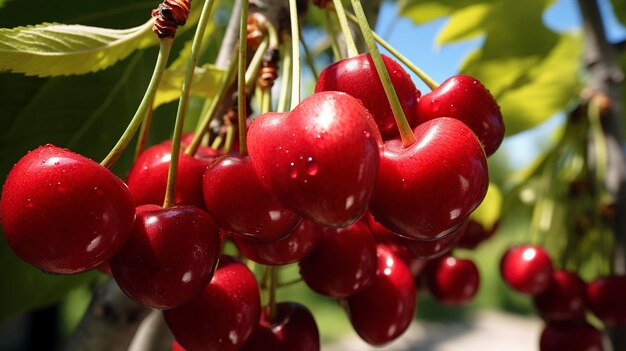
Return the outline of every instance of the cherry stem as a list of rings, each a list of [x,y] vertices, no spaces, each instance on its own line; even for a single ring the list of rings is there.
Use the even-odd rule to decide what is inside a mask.
[[[277,268],[272,266],[268,266],[269,276],[269,286],[268,290],[269,294],[268,309],[268,321],[274,321],[276,317],[276,292],[278,285],[278,275]]]
[[[299,104],[300,100],[301,70],[299,38],[300,36],[296,0],[289,0],[290,21],[291,26],[292,64],[292,91],[290,108],[293,109]]]
[[[139,138],[136,145],[134,159],[136,160],[145,148],[145,144],[146,144],[152,119],[153,113],[153,108],[150,108],[148,111],[146,116],[142,122],[139,133]]]
[[[260,112],[261,114],[269,112],[272,110],[271,101],[272,103],[272,96],[271,87],[266,87],[268,88],[262,88],[261,91],[261,95],[262,99],[260,107]]]
[[[277,109],[278,112],[286,112],[289,104],[289,92],[291,87],[292,81],[292,72],[291,68],[292,64],[292,55],[291,40],[284,40],[284,51],[282,68],[281,75],[282,78]]]
[[[238,60],[238,112],[238,125],[239,147],[240,155],[245,156],[247,153],[247,146],[246,135],[247,129],[246,125],[247,115],[247,96],[246,85],[247,43],[247,30],[248,8],[248,0],[243,0],[240,21],[239,43]]]
[[[341,0],[333,0],[333,4],[340,24],[341,30],[343,34],[348,54],[348,57],[353,57],[359,54],[356,44],[354,40],[352,32],[349,26],[347,16]]]
[[[329,34],[331,48],[333,53],[334,60],[339,60],[343,58],[341,52],[337,38],[337,31],[333,19],[328,11],[324,11],[324,17],[325,21],[324,22],[326,29]]]
[[[190,90],[196,66],[206,27],[210,18],[212,8],[215,0],[207,0],[204,4],[192,43],[190,56],[187,65],[185,78],[182,85],[172,141],[172,147],[170,163],[168,171],[168,177],[163,208],[167,208],[175,204],[176,181],[179,157],[181,152],[180,145]]]
[[[160,49],[153,73],[147,89],[138,108],[126,129],[116,144],[100,164],[109,169],[113,167],[125,150],[140,127],[148,111],[151,107],[161,79],[166,67],[168,59],[173,43],[173,38],[164,38],[160,40]]]
[[[432,90],[438,88],[439,84],[435,81],[422,70],[417,66],[376,33],[377,32],[372,31],[372,34],[376,42],[377,42],[387,50],[395,57],[403,63],[407,67],[412,71]],[[353,15],[347,12],[347,18],[354,23],[358,23],[358,19]]]
[[[407,120],[393,86],[389,73],[386,68],[373,36],[373,33],[369,25],[363,9],[359,0],[351,0],[354,10],[356,14],[358,23],[373,61],[379,77],[381,81],[388,100],[391,106],[396,123],[399,129],[403,147],[407,147],[415,143],[416,139]]]
[[[246,91],[251,91],[258,76],[261,65],[263,61],[263,57],[269,46],[268,38],[264,38],[264,39],[259,46],[256,51],[251,60],[247,70],[245,74]]]
[[[300,40],[300,42],[302,46],[305,56],[305,60],[307,63],[313,75],[316,82],[319,76],[319,75],[315,66],[314,60],[308,47],[303,37],[301,35]]]
[[[219,150],[218,149],[221,145],[224,140],[224,138],[222,135],[218,135],[213,141],[211,144],[211,148],[215,150]]]
[[[228,154],[231,151],[234,139],[235,129],[233,125],[231,124],[226,127],[226,133],[224,143],[224,154]]]

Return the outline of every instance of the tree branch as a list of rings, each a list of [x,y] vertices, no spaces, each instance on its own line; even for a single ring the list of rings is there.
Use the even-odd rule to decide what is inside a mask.
[[[129,351],[143,351],[147,350],[154,351],[170,351],[174,338],[163,318],[163,314],[161,311],[153,310],[143,322],[137,331],[128,350]]]

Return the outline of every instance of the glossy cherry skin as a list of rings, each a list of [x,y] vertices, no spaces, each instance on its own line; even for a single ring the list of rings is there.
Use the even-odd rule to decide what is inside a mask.
[[[46,272],[58,274],[73,274],[90,270],[109,260],[129,237],[135,215],[133,200],[127,186],[105,167],[83,156],[52,145],[44,145],[28,153],[17,162],[7,176],[0,199],[0,221],[9,246],[18,257]]]
[[[341,92],[321,92],[308,97],[289,113],[270,113],[261,115],[253,121],[248,131],[248,151],[253,166],[263,185],[285,205],[306,219],[328,226],[345,227],[357,221],[365,211],[371,196],[378,168],[380,139],[370,114],[355,98]]]
[[[142,206],[137,210],[137,216],[131,236],[122,248],[109,262],[113,276],[120,287],[130,298],[139,303],[156,309],[166,309],[178,306],[188,301],[202,289],[212,277],[219,255],[220,245],[218,229],[208,214],[194,207],[188,206],[176,206],[164,209],[151,205],[146,205],[147,209]]]
[[[222,256],[218,267],[210,283],[190,301],[179,307],[164,311],[165,320],[177,341],[188,351],[218,350],[229,351],[239,350],[249,337],[258,324],[261,313],[261,305],[258,285],[254,275],[245,265],[229,257]]]
[[[134,163],[129,173],[127,182],[137,206],[145,204],[163,205],[171,156],[171,142],[165,142],[153,146],[145,150]],[[200,159],[189,156],[181,152],[179,159],[176,187],[176,204],[194,206],[200,208],[204,208],[202,193],[202,179],[205,171],[209,164],[210,159]]]
[[[339,91],[344,92],[362,101],[363,105],[370,111],[376,122],[384,139],[389,139],[398,135],[399,131],[394,118],[393,113],[382,84],[369,53],[344,59],[327,66],[320,74],[315,87],[315,92],[330,91]],[[421,95],[420,91],[416,88],[410,76],[399,63],[383,54],[382,57],[403,110],[406,118],[411,126],[417,126],[417,102]]]
[[[440,238],[459,228],[485,197],[488,185],[488,170],[485,155],[480,144],[471,130],[460,121],[449,118],[440,118],[424,123],[413,130],[417,141],[404,149],[399,139],[386,141],[380,163],[375,190],[370,203],[370,209],[376,220],[395,233],[411,238],[430,240]]]
[[[376,250],[376,244],[368,227],[359,222],[345,228],[337,229],[325,228],[317,245],[311,253],[300,262],[300,272],[303,279],[310,288],[320,294],[338,298],[350,296],[364,289],[374,281],[377,267]]]
[[[519,292],[534,296],[546,290],[551,282],[552,272],[552,262],[547,252],[542,248],[538,246],[528,245],[518,245],[510,248],[506,251],[501,261],[501,273],[504,280],[511,288]]]
[[[601,320],[608,326],[621,326],[626,325],[626,276],[619,276],[616,275],[597,278],[588,284],[586,293],[589,309]]]
[[[546,290],[537,295],[533,298],[534,304],[540,316],[547,321],[584,321],[585,317],[586,299],[586,284],[577,274],[559,269],[555,269],[552,273],[551,281]]]
[[[172,343],[172,351],[188,351],[180,345],[175,339]]]
[[[203,183],[204,202],[207,210],[216,221],[220,227],[228,231],[250,236],[254,239],[264,242],[272,242],[284,237],[293,231],[300,222],[301,217],[283,206],[261,184],[247,156],[238,156],[234,155],[220,158],[213,163],[205,172]]]
[[[424,272],[424,276],[427,288],[435,299],[445,305],[452,306],[459,306],[471,302],[479,289],[480,281],[480,277],[478,269],[474,262],[468,259],[461,259],[450,256],[446,256],[430,262]]]
[[[541,334],[540,341],[540,351],[604,351],[602,335],[595,327],[585,322],[549,322],[544,328]]]
[[[472,250],[479,246],[482,243],[494,235],[499,225],[499,222],[497,222],[490,228],[486,228],[480,223],[470,218],[468,222],[467,227],[465,231],[461,237],[457,245],[459,247]]]
[[[244,351],[320,351],[320,340],[318,328],[314,318],[309,310],[304,306],[300,304],[291,302],[284,302],[276,304],[276,316],[271,322],[268,318],[267,308],[264,309],[261,318],[260,323],[241,350]]]
[[[283,265],[300,261],[310,253],[316,246],[324,230],[321,226],[307,220],[303,220],[296,229],[285,237],[270,243],[263,243],[244,236],[232,235],[231,237],[240,252],[246,257],[257,263],[268,265]]]
[[[383,245],[377,245],[378,268],[374,283],[362,291],[346,299],[345,304],[351,323],[358,334],[363,340],[372,345],[383,345],[397,338],[407,329],[414,317],[416,305],[416,289],[413,281],[413,277],[407,265],[388,248]]]
[[[468,125],[477,136],[483,146],[487,157],[495,152],[504,138],[505,128],[499,106],[489,91],[476,79],[467,75],[457,75],[448,79],[437,88],[420,98],[417,108],[417,115],[420,123],[441,117],[449,117],[457,119]]]

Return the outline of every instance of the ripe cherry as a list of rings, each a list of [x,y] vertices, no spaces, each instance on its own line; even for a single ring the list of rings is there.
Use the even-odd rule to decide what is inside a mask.
[[[620,276],[614,275],[612,276],[606,276],[597,278],[588,284],[586,294],[588,302],[589,308],[594,314],[608,326],[621,326],[626,325],[626,276]]]
[[[345,304],[351,322],[358,335],[365,341],[373,345],[382,345],[395,339],[407,329],[413,319],[416,306],[416,291],[412,275],[407,265],[388,248],[383,245],[377,245],[377,258],[378,264],[376,277],[373,284],[345,300]]]
[[[261,115],[253,121],[248,131],[248,149],[251,162],[263,185],[286,206],[305,218],[327,226],[344,227],[356,222],[365,211],[371,196],[378,168],[379,154],[379,138],[370,113],[354,98],[341,92],[321,92],[308,97],[289,113],[270,113]]]
[[[504,138],[504,125],[499,106],[489,91],[476,79],[467,75],[455,75],[444,82],[437,88],[420,98],[417,108],[417,115],[420,123],[441,117],[449,117],[457,119],[468,125],[477,136],[483,146],[487,157],[495,152]]]
[[[540,344],[540,351],[604,351],[602,334],[593,326],[585,322],[548,322],[541,333]]]
[[[389,139],[397,136],[399,132],[382,84],[371,57],[369,53],[341,60],[326,67],[320,74],[315,87],[315,92],[330,91],[341,91],[361,100],[363,104],[371,113],[379,128],[384,139]],[[417,126],[416,110],[417,102],[421,95],[420,91],[416,88],[410,76],[399,63],[385,55],[382,55],[383,61],[390,75],[391,80],[407,120],[411,126]]]
[[[219,254],[220,246],[218,230],[208,214],[194,207],[188,206],[176,206],[164,209],[154,205],[147,205],[138,208],[136,220],[131,236],[122,248],[109,262],[114,278],[122,290],[136,302],[153,308],[164,309],[176,307],[189,300],[201,290],[212,277]]]
[[[346,297],[364,289],[375,280],[377,263],[376,258],[376,244],[368,228],[360,221],[348,227],[340,229],[325,228],[317,245],[310,254],[300,262],[300,272],[303,279],[310,288],[320,294],[335,297]]]
[[[16,163],[8,175],[3,188],[0,200],[0,218],[5,236],[10,247],[18,257],[46,272],[58,274],[72,274],[90,270],[109,260],[129,237],[135,215],[133,200],[127,186],[105,167],[83,156],[52,145],[46,145],[29,152]]]
[[[175,339],[172,343],[172,351],[188,351],[180,345]]]
[[[552,263],[550,257],[544,249],[538,246],[528,245],[520,245],[509,248],[504,255],[501,262],[501,273],[504,280],[510,287],[519,292],[531,295],[536,295],[546,290],[551,282],[552,270]]]
[[[479,272],[474,262],[468,259],[461,259],[450,256],[446,256],[429,263],[424,272],[426,285],[431,293],[437,300],[443,304],[451,306],[458,306],[468,303],[473,299],[477,292],[480,284],[480,277]]]
[[[568,321],[576,320],[583,321],[585,317],[586,284],[577,274],[563,270],[557,269],[552,272],[551,280],[546,290],[534,297],[534,304],[539,314],[544,320],[551,321]]]
[[[483,242],[490,238],[496,232],[499,225],[497,221],[491,228],[486,228],[480,223],[470,218],[468,222],[467,227],[465,231],[461,236],[457,246],[462,248],[469,249],[474,249]]]
[[[224,157],[217,160],[207,169],[204,175],[203,186],[204,201],[207,210],[217,222],[220,227],[228,231],[250,236],[258,241],[267,242],[275,241],[291,233],[302,219],[293,212],[278,203],[277,199],[263,188],[247,156],[238,156],[234,155]]]
[[[179,307],[162,312],[167,324],[178,342],[188,351],[200,351],[211,350],[232,351],[239,350],[249,337],[258,324],[261,312],[259,289],[255,276],[245,265],[229,257],[222,256],[218,267],[210,283],[190,301]]]
[[[470,213],[478,206],[485,196],[488,184],[488,171],[485,155],[479,142],[471,130],[460,121],[449,118],[439,118],[422,124],[413,130],[418,142],[405,148],[399,139],[386,141],[380,163],[375,190],[370,203],[370,209],[376,220],[395,233],[411,238],[431,240],[443,237],[459,228],[467,219]]]

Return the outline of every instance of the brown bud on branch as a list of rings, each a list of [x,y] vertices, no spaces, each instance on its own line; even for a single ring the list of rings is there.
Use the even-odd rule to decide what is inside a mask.
[[[190,9],[190,4],[191,0],[164,0],[157,8],[152,11],[152,17],[156,17],[156,20],[152,30],[160,38],[174,38],[177,30],[178,26],[184,25],[188,17]]]

